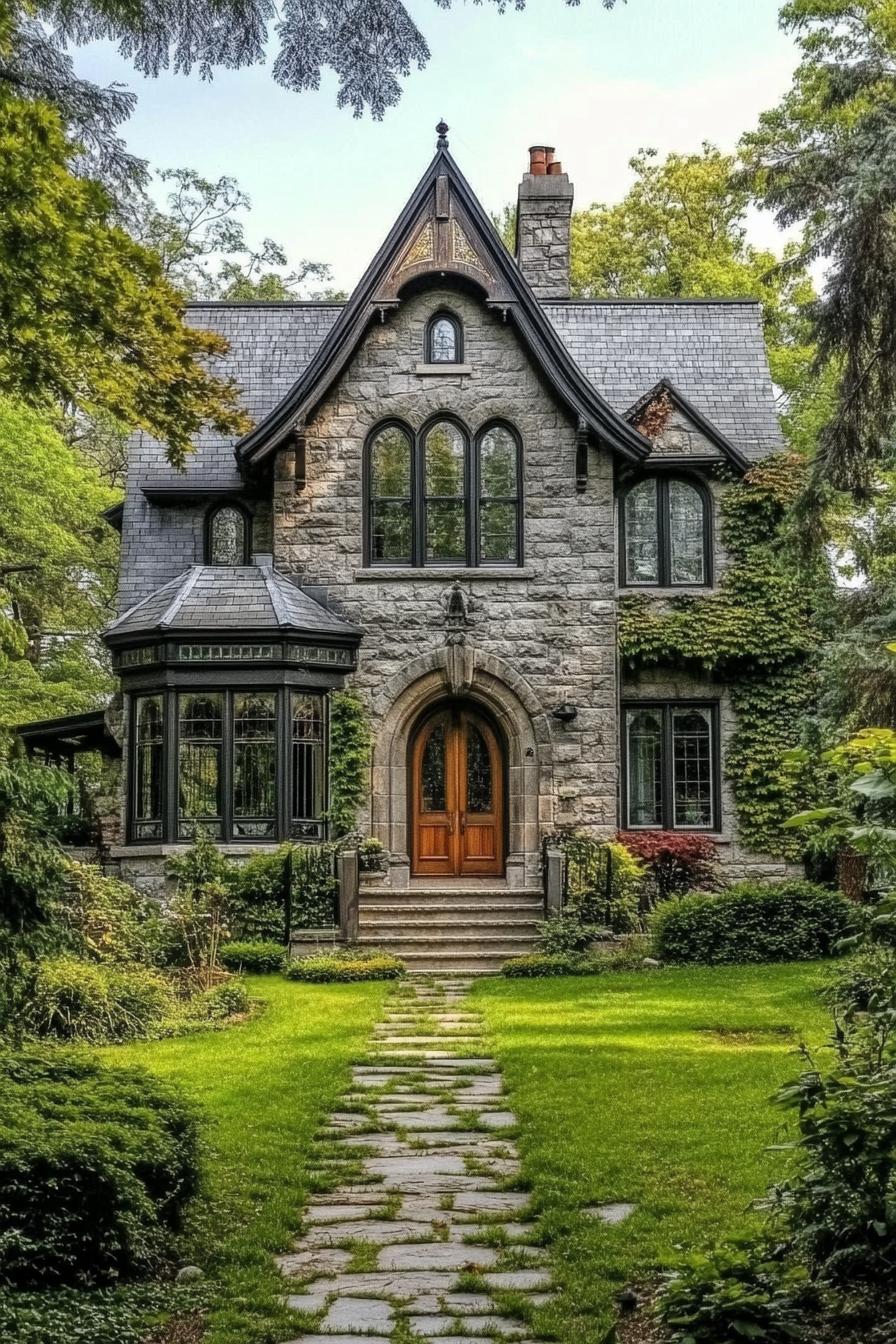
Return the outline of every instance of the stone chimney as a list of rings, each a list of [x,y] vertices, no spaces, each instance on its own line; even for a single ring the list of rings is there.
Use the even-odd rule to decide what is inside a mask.
[[[573,188],[560,162],[555,160],[553,146],[532,146],[529,151],[530,160],[529,169],[523,176],[518,193],[515,255],[522,272],[538,299],[546,300],[570,297],[570,236]]]

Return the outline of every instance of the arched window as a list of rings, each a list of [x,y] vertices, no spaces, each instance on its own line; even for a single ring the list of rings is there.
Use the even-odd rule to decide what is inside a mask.
[[[521,522],[519,504],[521,469],[521,453],[517,435],[507,425],[495,424],[481,432],[477,441],[478,509],[478,562],[485,564],[519,564]]]
[[[424,358],[427,363],[461,363],[463,359],[463,332],[459,320],[450,313],[436,313],[427,324]]]
[[[705,488],[695,481],[673,477],[653,476],[644,479],[628,488],[622,499],[620,509],[620,580],[623,586],[705,586],[711,583],[711,511],[710,498]]]
[[[244,511],[235,505],[220,505],[213,508],[206,517],[206,563],[210,565],[229,566],[240,566],[248,563],[250,550],[249,521]]]
[[[393,421],[376,429],[368,440],[365,470],[367,502],[366,563],[375,566],[518,566],[521,562],[521,487],[522,453],[519,437],[509,425],[495,423],[482,429],[473,444],[462,425],[445,415],[428,423],[417,435]]]
[[[379,430],[368,446],[369,509],[369,550],[371,563],[412,564],[413,530],[413,445],[409,434],[401,426],[390,424]]]

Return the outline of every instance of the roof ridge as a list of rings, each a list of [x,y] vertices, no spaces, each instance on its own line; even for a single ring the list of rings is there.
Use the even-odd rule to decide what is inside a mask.
[[[173,620],[196,584],[204,566],[193,565],[185,582],[181,584],[180,589],[162,615],[158,623],[160,629],[166,628]]]

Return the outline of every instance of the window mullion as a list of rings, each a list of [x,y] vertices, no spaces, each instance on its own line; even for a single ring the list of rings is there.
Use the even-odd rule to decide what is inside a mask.
[[[659,584],[664,587],[671,585],[672,566],[671,561],[671,534],[670,527],[668,478],[659,477],[657,483],[658,561]]]
[[[674,829],[674,790],[675,786],[674,773],[673,712],[673,706],[667,703],[663,708],[663,760],[662,764],[663,792],[663,829]]]
[[[230,690],[223,693],[223,713],[220,773],[222,834],[226,840],[232,840],[233,805],[234,749],[233,715],[234,713],[233,694]]]
[[[179,839],[179,804],[180,792],[179,761],[180,751],[178,721],[178,692],[168,690],[165,694],[165,776],[167,783],[167,795],[163,828],[163,834],[166,840],[173,842]]]

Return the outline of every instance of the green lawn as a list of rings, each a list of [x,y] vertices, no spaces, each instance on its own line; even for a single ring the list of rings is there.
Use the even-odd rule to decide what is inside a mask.
[[[562,1292],[556,1304],[542,1313],[539,1324],[568,1344],[597,1344],[613,1321],[613,1297],[622,1287],[648,1281],[657,1266],[673,1261],[676,1247],[739,1231],[754,1217],[748,1207],[780,1169],[781,1158],[763,1150],[778,1137],[786,1116],[768,1101],[775,1087],[799,1068],[792,1052],[800,1040],[818,1046],[826,1037],[830,1019],[815,993],[831,976],[830,965],[805,963],[779,966],[683,969],[587,978],[523,981],[484,980],[474,988],[474,1002],[485,1013],[493,1049],[503,1066],[520,1127],[524,1172],[542,1210]],[[581,1214],[584,1204],[629,1201],[638,1209],[626,1222],[611,1228]]]
[[[109,1048],[103,1052],[109,1062],[136,1062],[179,1084],[201,1104],[208,1118],[207,1194],[197,1204],[184,1251],[212,1276],[213,1303],[203,1344],[261,1344],[289,1338],[296,1318],[287,1316],[277,1304],[284,1287],[271,1257],[286,1248],[308,1193],[309,1150],[316,1128],[346,1085],[350,1063],[362,1050],[388,989],[382,984],[312,986],[268,976],[247,978],[251,993],[267,1001],[264,1013],[245,1025],[176,1039]]]

